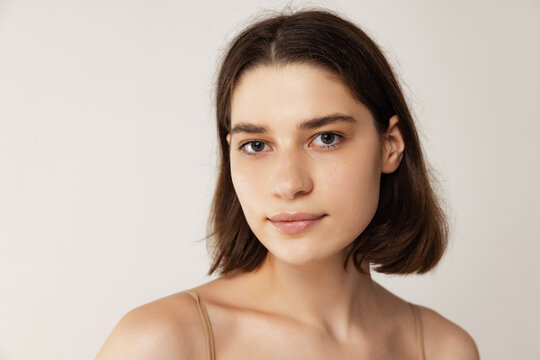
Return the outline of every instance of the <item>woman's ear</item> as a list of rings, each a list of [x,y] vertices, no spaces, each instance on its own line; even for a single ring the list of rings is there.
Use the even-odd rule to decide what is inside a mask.
[[[226,137],[226,139],[230,147],[230,144],[231,136],[229,132]]]
[[[383,136],[384,146],[383,146],[382,169],[382,173],[392,173],[397,169],[402,159],[405,146],[401,131],[398,125],[399,120],[397,115],[395,115],[390,118],[387,132]]]

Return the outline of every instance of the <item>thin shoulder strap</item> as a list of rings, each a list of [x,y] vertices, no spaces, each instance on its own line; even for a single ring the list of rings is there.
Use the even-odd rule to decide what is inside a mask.
[[[416,333],[417,345],[418,359],[420,360],[424,360],[425,358],[424,350],[423,335],[423,325],[420,310],[417,306],[411,303],[409,303],[409,304],[414,315],[416,326]]]
[[[215,354],[213,334],[208,314],[205,306],[198,294],[195,290],[192,289],[183,291],[190,295],[196,300],[203,325],[206,340],[208,357],[209,360],[215,360]]]

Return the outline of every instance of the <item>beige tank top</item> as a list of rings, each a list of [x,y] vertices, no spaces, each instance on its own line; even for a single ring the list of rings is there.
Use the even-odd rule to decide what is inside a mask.
[[[197,304],[203,325],[206,340],[208,359],[211,360],[215,360],[215,348],[213,334],[207,310],[204,304],[196,291],[192,289],[184,291],[193,297]],[[410,302],[409,304],[414,316],[416,325],[416,334],[418,357],[419,360],[425,360],[423,338],[423,328],[421,316],[419,308]]]

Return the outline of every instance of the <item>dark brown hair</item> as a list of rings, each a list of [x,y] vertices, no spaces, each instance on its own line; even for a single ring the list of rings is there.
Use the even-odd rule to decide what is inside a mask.
[[[397,170],[390,174],[382,174],[378,208],[367,228],[346,248],[345,269],[351,257],[356,269],[361,272],[361,261],[369,261],[375,271],[392,274],[426,273],[439,262],[447,246],[448,230],[446,219],[431,185],[419,140],[412,117],[394,73],[378,46],[356,25],[327,10],[305,10],[287,14],[281,13],[254,23],[238,34],[229,47],[222,61],[216,84],[216,113],[220,152],[219,175],[210,212],[207,236],[212,254],[212,262],[208,274],[218,271],[221,275],[236,271],[253,271],[259,267],[267,255],[267,250],[253,234],[244,216],[231,179],[229,149],[226,137],[230,129],[231,95],[240,77],[247,69],[262,65],[301,63],[321,67],[338,76],[350,90],[354,97],[368,107],[374,118],[380,135],[388,129],[390,117],[397,114],[405,146],[403,157]]]

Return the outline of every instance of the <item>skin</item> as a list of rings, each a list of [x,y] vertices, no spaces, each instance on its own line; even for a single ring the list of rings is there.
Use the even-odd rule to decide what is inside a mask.
[[[417,359],[415,324],[408,303],[372,280],[367,263],[362,266],[369,274],[361,274],[350,265],[343,270],[344,249],[366,228],[377,208],[380,175],[395,171],[400,164],[405,146],[398,125],[399,118],[392,116],[387,132],[381,135],[377,133],[371,113],[364,105],[353,98],[341,81],[324,70],[303,64],[289,64],[284,66],[262,66],[246,71],[235,88],[231,106],[231,129],[247,123],[266,128],[264,133],[233,132],[226,137],[230,147],[231,174],[234,186],[247,221],[255,235],[270,252],[259,270],[249,273],[232,273],[195,288],[205,303],[212,323],[217,359]],[[129,312],[114,329],[96,359],[207,359],[202,323],[194,300],[184,293],[178,293],[142,306]],[[424,326],[425,355],[427,359],[479,359],[478,348],[466,331],[431,309],[420,307]],[[327,214],[320,223],[306,231],[293,235],[280,232],[267,218],[281,211]],[[298,129],[299,124],[311,119],[336,114],[350,117],[355,121],[339,121],[310,129]]]

